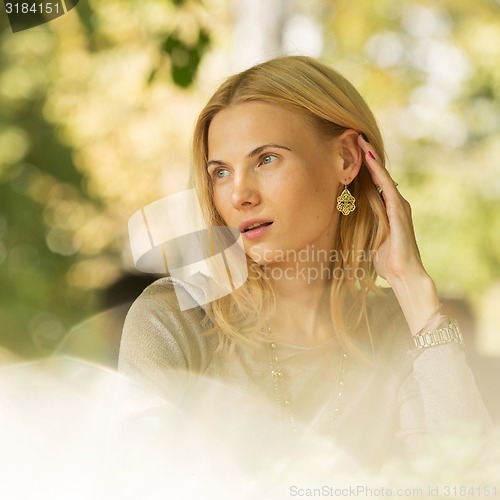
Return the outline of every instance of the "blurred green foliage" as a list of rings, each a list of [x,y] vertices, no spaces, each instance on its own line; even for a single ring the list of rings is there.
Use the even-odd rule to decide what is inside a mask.
[[[29,357],[44,355],[52,350],[69,328],[99,310],[101,291],[120,275],[122,241],[98,247],[93,253],[99,256],[88,263],[97,267],[97,274],[104,272],[104,279],[82,284],[68,278],[76,265],[89,257],[89,252],[82,252],[73,241],[75,228],[64,223],[72,216],[81,225],[94,214],[107,211],[107,200],[95,195],[89,187],[91,174],[75,166],[72,142],[62,139],[62,125],[48,118],[45,109],[53,84],[65,70],[63,58],[66,46],[81,37],[87,53],[111,53],[117,44],[105,23],[121,22],[120,16],[134,15],[134,2],[81,2],[74,12],[73,27],[67,17],[60,19],[58,25],[48,24],[22,33],[12,34],[5,15],[0,16],[0,211],[0,344],[19,355]],[[175,20],[166,24],[152,36],[152,47],[160,55],[151,66],[151,74],[158,74],[162,85],[176,85],[185,89],[193,84],[202,55],[210,45],[210,35],[195,13],[201,8],[198,2],[171,1],[171,5],[159,7]],[[196,36],[182,31],[182,24],[187,18]],[[95,13],[106,9],[112,10],[107,21]],[[69,29],[77,27],[80,34],[65,33],[64,23],[70,24]],[[172,78],[170,83],[164,76],[164,68],[168,68]],[[125,224],[128,214],[124,214],[121,224]],[[155,2],[147,2],[151,8]],[[97,227],[96,231],[107,229]]]
[[[233,22],[224,0],[213,0],[208,8],[196,0],[92,0],[80,2],[70,13],[52,23],[12,35],[5,15],[0,18],[0,344],[23,356],[40,356],[50,351],[70,327],[100,309],[102,292],[128,267],[126,224],[132,212],[174,188],[181,189],[190,157],[189,136],[196,113],[210,89],[205,89],[205,81],[220,81],[217,62],[203,70],[204,62],[231,45],[221,33]],[[491,285],[500,280],[500,2],[457,0],[428,1],[372,0],[364,2],[318,0],[310,3],[323,25],[324,59],[345,74],[361,91],[379,118],[388,148],[391,171],[413,207],[417,234],[426,266],[443,293],[461,295],[477,304]]]
[[[170,33],[162,45],[162,49],[169,56],[171,63],[171,74],[173,82],[181,87],[187,88],[192,84],[202,57],[208,47],[210,42],[210,38],[207,32],[200,30],[197,39],[194,44],[190,45],[185,42],[179,37],[177,33]]]

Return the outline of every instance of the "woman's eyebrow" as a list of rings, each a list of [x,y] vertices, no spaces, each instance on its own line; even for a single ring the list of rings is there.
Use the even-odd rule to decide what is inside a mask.
[[[277,144],[267,144],[258,147],[251,151],[251,152],[246,156],[250,158],[258,155],[268,148],[277,148],[284,149],[290,151],[291,151],[291,149],[285,146]],[[210,167],[212,165],[217,165],[221,166],[225,165],[225,162],[218,160],[211,160],[207,162],[206,168]]]
[[[210,160],[212,161],[208,161],[206,165],[206,168],[208,168],[212,165],[220,165],[221,167],[225,163],[219,160]]]
[[[291,149],[285,146],[277,144],[267,144],[258,147],[250,152],[247,157],[253,157],[259,154],[268,148],[277,148],[284,149],[290,151],[291,151]]]

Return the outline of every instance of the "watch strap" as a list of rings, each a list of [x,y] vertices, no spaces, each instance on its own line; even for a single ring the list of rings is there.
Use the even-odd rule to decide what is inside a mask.
[[[463,339],[457,321],[451,318],[447,326],[435,330],[430,332],[424,332],[413,336],[410,340],[410,344],[413,349],[419,350],[434,346],[450,343],[457,343],[463,346]]]

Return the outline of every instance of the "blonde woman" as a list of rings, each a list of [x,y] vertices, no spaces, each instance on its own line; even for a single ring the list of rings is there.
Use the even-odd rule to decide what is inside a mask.
[[[204,307],[180,311],[171,278],[163,278],[148,288],[134,304],[127,317],[121,345],[120,369],[138,384],[137,409],[147,414],[165,405],[187,412],[222,435],[240,436],[248,453],[253,446],[257,457],[267,453],[286,454],[311,436],[323,438],[361,465],[377,466],[395,453],[412,456],[423,451],[427,436],[439,433],[454,423],[488,428],[489,419],[464,358],[458,325],[440,313],[440,303],[434,282],[423,267],[413,229],[410,207],[385,168],[385,150],[375,118],[360,95],[344,77],[316,60],[299,56],[274,59],[232,76],[221,85],[200,114],[194,133],[194,168],[191,176],[208,226],[229,226],[240,230],[247,258],[248,278],[244,286]],[[388,281],[390,289],[380,289],[375,282],[378,275]],[[207,379],[219,389],[207,388]]]

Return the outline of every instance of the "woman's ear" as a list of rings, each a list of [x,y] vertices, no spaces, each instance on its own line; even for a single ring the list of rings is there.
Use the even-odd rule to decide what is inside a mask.
[[[341,175],[345,178],[346,184],[350,183],[359,173],[363,159],[363,153],[357,141],[359,133],[352,129],[346,129],[337,139],[338,152],[342,158],[343,162],[343,170]]]

